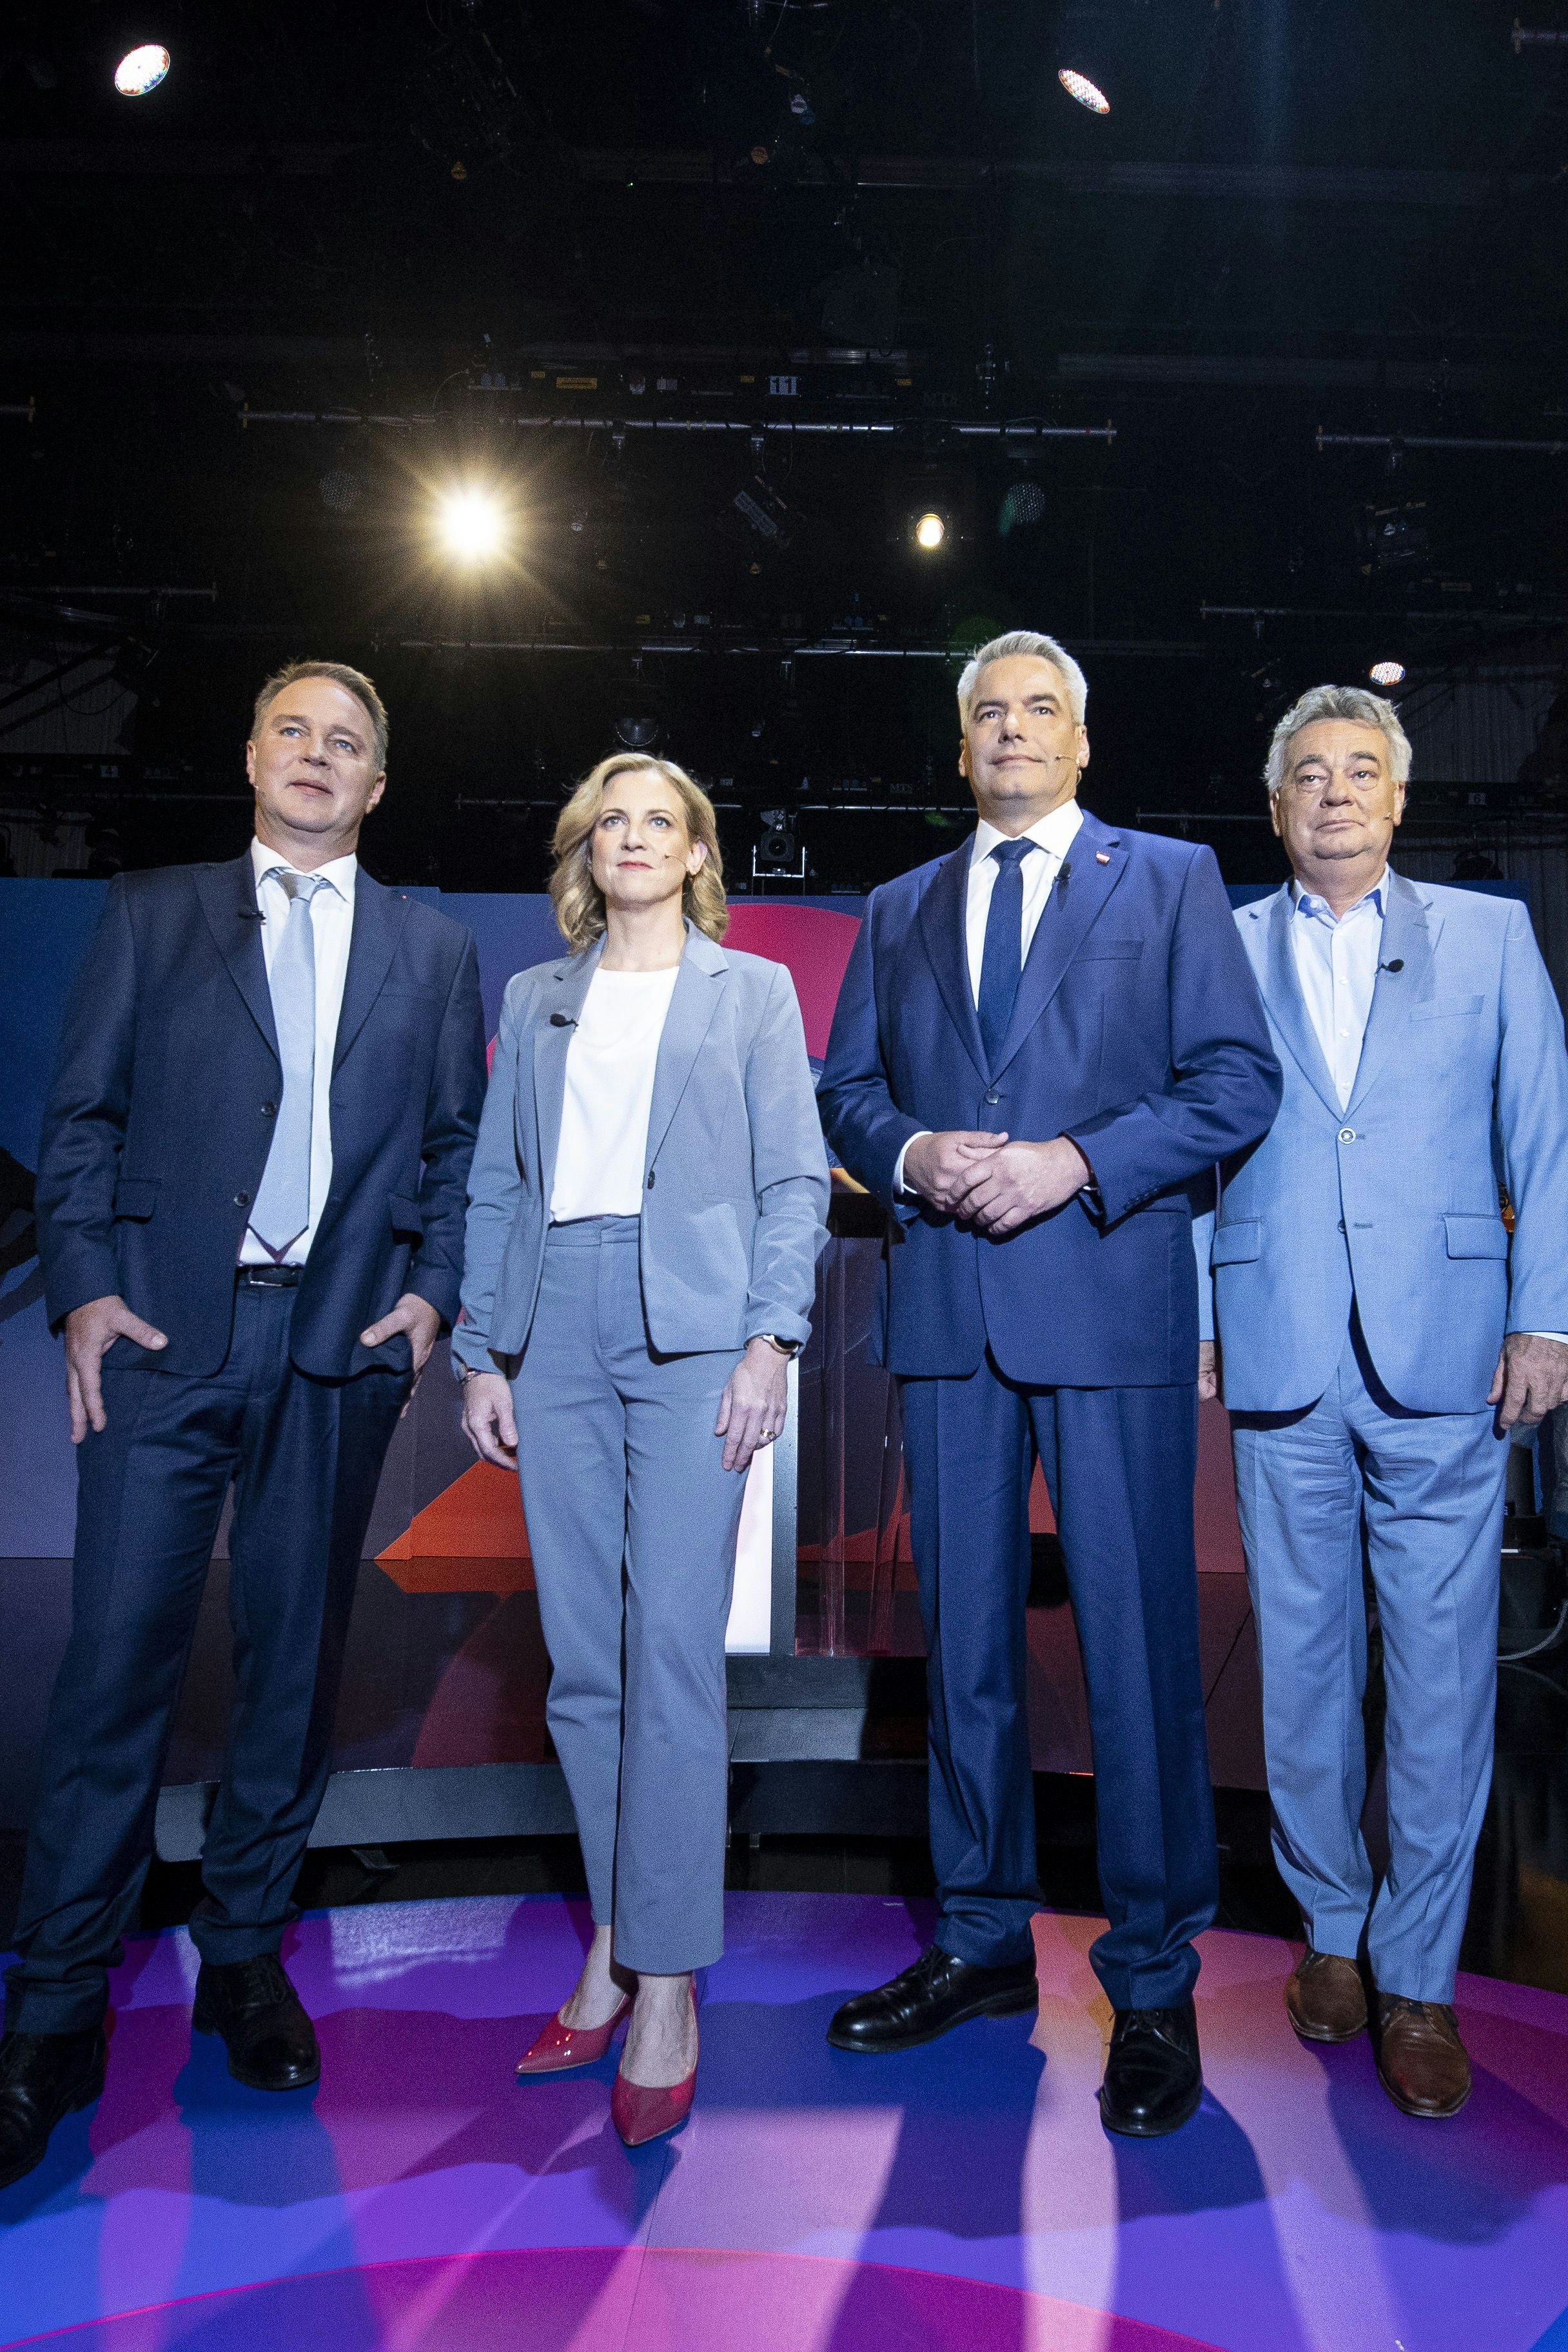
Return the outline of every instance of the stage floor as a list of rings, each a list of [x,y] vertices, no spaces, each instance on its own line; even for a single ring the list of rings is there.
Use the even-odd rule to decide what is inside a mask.
[[[631,2157],[608,2121],[612,2058],[584,2074],[515,2085],[512,2063],[576,1974],[585,1926],[582,1906],[551,1895],[392,1904],[307,1916],[289,1941],[290,1969],[321,2031],[324,2076],[316,2093],[268,2097],[230,2081],[220,2042],[190,2035],[195,1954],[183,1930],[133,1940],[117,1980],[113,2055],[104,2099],[60,2128],[41,2170],[0,2196],[0,2343],[44,2340],[91,2352],[1544,2352],[1568,2338],[1568,1999],[1474,1977],[1461,1981],[1460,2014],[1478,2072],[1473,2101],[1456,2122],[1422,2125],[1397,2115],[1376,2084],[1368,2043],[1313,2052],[1295,2042],[1279,2003],[1291,1948],[1268,1937],[1217,1931],[1205,1937],[1199,2003],[1209,2092],[1198,2118],[1166,2143],[1110,2140],[1093,2102],[1108,2014],[1085,1957],[1097,1923],[1060,1913],[1038,1917],[1041,2018],[976,2022],[906,2058],[874,2062],[828,2051],[822,2031],[837,1999],[908,1962],[930,1931],[928,1906],[855,1895],[740,1894],[729,1897],[730,1952],[706,1979],[698,2106],[683,2135]]]

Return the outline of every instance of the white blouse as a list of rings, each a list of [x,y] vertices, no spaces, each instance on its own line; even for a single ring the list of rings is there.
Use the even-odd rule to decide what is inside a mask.
[[[647,972],[595,971],[566,1054],[563,1110],[550,1213],[554,1223],[602,1215],[640,1215],[647,1131],[658,1048],[679,968]]]

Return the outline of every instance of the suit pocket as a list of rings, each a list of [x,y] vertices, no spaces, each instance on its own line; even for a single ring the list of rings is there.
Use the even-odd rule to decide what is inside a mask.
[[[113,1199],[113,1213],[116,1218],[144,1220],[152,1217],[156,1207],[161,1188],[161,1181],[121,1177],[116,1184]]]
[[[1211,1266],[1256,1261],[1260,1255],[1261,1227],[1259,1220],[1240,1220],[1230,1223],[1218,1225],[1215,1231],[1211,1253]]]
[[[1128,939],[1095,940],[1091,939],[1079,949],[1074,961],[1080,962],[1105,960],[1134,960],[1142,954],[1144,942],[1140,939]]]
[[[1444,1216],[1447,1256],[1451,1259],[1483,1259],[1506,1260],[1509,1253],[1509,1235],[1499,1215],[1452,1214]]]
[[[389,1197],[388,1204],[391,1224],[397,1234],[416,1239],[422,1238],[424,1230],[424,1213],[418,1203],[404,1196]]]
[[[1437,996],[1412,1007],[1411,1018],[1419,1020],[1478,1015],[1481,1013],[1485,1000],[1481,994]]]

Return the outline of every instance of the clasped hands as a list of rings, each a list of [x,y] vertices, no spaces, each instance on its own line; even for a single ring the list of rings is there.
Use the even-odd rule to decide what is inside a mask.
[[[1093,1171],[1078,1146],[1065,1135],[1042,1142],[1013,1140],[1005,1132],[944,1131],[916,1137],[906,1149],[903,1184],[934,1207],[975,1226],[992,1238],[1004,1238],[1035,1218],[1060,1207],[1092,1181]]]

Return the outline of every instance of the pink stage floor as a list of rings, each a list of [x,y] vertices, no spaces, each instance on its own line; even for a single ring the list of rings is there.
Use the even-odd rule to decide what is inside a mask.
[[[97,2109],[63,2126],[41,2170],[0,2197],[0,2341],[128,2352],[1556,2352],[1568,2346],[1568,2000],[1476,1978],[1461,1982],[1461,2020],[1478,2068],[1475,2097],[1457,2122],[1424,2126],[1398,2116],[1377,2087],[1367,2043],[1316,2052],[1296,2043],[1279,2005],[1290,1949],[1266,1937],[1209,1935],[1198,1999],[1210,2094],[1195,2121],[1166,2143],[1112,2142],[1101,2131],[1093,2097],[1109,2014],[1084,1957],[1096,1923],[1057,1914],[1039,1917],[1040,2019],[976,2023],[902,2059],[874,2062],[828,2051],[822,2031],[837,1999],[908,1962],[930,1931],[926,1906],[858,1896],[731,1895],[729,1954],[705,1983],[702,2072],[693,2122],[676,2141],[628,2157],[607,2116],[612,2060],[587,2074],[515,2086],[510,2063],[574,1977],[585,1926],[580,1906],[549,1896],[388,1905],[308,1916],[291,1940],[290,1969],[321,2028],[325,2074],[317,2093],[269,2098],[230,2081],[218,2042],[190,2037],[194,1952],[181,1931],[134,1941],[118,1979],[110,2083]]]

